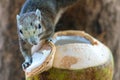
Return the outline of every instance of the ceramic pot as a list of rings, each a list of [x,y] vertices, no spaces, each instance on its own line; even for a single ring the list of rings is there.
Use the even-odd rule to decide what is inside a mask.
[[[25,70],[27,78],[25,79],[30,80],[112,80],[113,74],[113,67],[114,69],[113,63],[113,59],[112,54],[108,47],[107,47],[99,41],[94,38],[88,34],[82,31],[62,31],[55,33],[55,34],[52,39],[52,42],[48,42],[43,45],[43,49],[39,49],[38,47],[38,51],[44,50],[48,50],[49,51],[47,56],[43,61],[43,63],[39,64],[37,67],[33,68],[30,70]],[[42,54],[46,54],[45,52]],[[44,46],[45,45],[47,46]],[[47,48],[48,47],[50,48]]]

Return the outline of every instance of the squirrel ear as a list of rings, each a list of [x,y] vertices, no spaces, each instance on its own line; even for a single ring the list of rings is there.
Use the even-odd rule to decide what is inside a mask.
[[[16,15],[17,24],[19,24],[20,16],[18,15]]]
[[[22,29],[22,25],[18,25],[18,29]]]
[[[36,11],[36,15],[41,18],[41,12],[38,8]]]
[[[21,16],[17,15],[16,16],[17,21],[19,21],[20,17]]]

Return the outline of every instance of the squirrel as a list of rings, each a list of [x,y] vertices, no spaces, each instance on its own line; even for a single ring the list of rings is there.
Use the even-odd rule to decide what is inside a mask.
[[[16,17],[17,23],[17,29],[19,38],[19,42],[20,50],[25,60],[23,64],[22,65],[23,69],[25,69],[31,65],[32,61],[31,52],[31,48],[33,45],[37,45],[42,40],[47,40],[47,41],[51,40],[52,35],[54,34],[55,26],[58,21],[63,13],[70,7],[79,1],[80,0],[26,0],[22,7],[21,11],[20,12]]]

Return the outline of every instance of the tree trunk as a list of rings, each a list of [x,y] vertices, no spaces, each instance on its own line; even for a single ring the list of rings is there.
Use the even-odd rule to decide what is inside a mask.
[[[115,64],[115,71],[114,80],[119,80],[120,78],[120,36],[119,38],[120,32],[119,33],[120,25],[120,0],[82,0],[73,7],[63,14],[63,16],[60,20],[56,27],[56,31],[60,30],[73,29],[78,30],[83,30],[95,37],[101,41],[108,46],[112,51],[114,56]],[[23,61],[23,58],[19,50],[17,33],[16,22],[16,14],[19,13],[21,6],[24,2],[24,0],[0,0],[0,80],[24,80],[24,73],[22,70],[21,65]]]
[[[24,80],[24,72],[22,71],[21,64],[23,61],[23,59],[20,53],[18,45],[17,29],[16,26],[16,14],[18,13],[18,9],[19,11],[21,4],[22,6],[23,1],[19,0],[0,0],[0,80]]]

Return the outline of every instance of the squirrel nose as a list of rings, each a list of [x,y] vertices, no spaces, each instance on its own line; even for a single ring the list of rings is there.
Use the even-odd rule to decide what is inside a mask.
[[[34,38],[30,38],[30,43],[33,45],[37,45],[37,43],[35,39]]]
[[[37,45],[37,42],[33,41],[32,40],[32,44]]]

